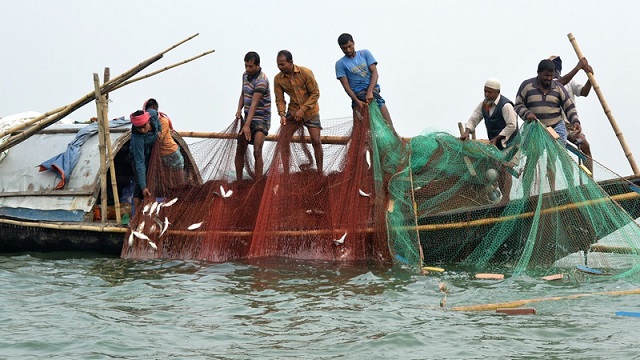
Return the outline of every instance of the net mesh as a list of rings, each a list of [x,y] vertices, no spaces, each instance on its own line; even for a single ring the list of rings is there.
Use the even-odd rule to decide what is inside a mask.
[[[578,266],[620,277],[638,276],[640,228],[634,221],[640,214],[638,187],[594,161],[594,176],[611,180],[596,183],[580,164],[584,159],[579,158],[537,122],[525,124],[509,149],[501,151],[484,141],[463,141],[445,132],[426,132],[410,139],[399,139],[374,105],[365,112],[354,112],[354,119],[323,120],[324,173],[317,172],[307,130],[293,121],[279,128],[276,142],[267,142],[263,148],[265,176],[254,182],[252,146],[245,155],[242,180],[236,180],[234,160],[239,123],[233,122],[220,138],[203,140],[189,146],[199,166],[204,184],[175,181],[156,159],[149,167],[150,188],[163,204],[177,197],[174,204],[135,214],[130,227],[137,232],[123,244],[122,256],[128,258],[175,258],[220,261],[266,257],[289,257],[303,259],[379,262],[385,264],[402,263],[421,269],[423,265],[459,263],[485,270],[499,265],[515,274],[551,274]]]

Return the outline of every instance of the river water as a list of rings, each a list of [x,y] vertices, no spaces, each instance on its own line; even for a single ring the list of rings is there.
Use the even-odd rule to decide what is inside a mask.
[[[490,311],[454,311],[452,307],[555,296],[559,297],[638,288],[639,284],[574,274],[566,280],[551,282],[524,276],[502,280],[476,280],[472,272],[459,268],[423,276],[401,268],[387,269],[369,265],[285,260],[214,264],[190,261],[131,261],[83,253],[0,255],[0,359],[335,359],[636,359],[640,359],[637,330],[640,326],[640,317],[615,316],[616,311],[640,311],[640,295],[592,295],[578,298],[543,301],[525,305],[536,309],[536,315],[505,315]],[[444,282],[448,291],[445,307],[440,306],[444,294],[438,288]]]

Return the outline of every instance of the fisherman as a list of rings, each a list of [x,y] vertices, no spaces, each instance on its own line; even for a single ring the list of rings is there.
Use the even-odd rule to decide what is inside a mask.
[[[517,95],[514,108],[516,112],[522,119],[528,122],[539,120],[544,126],[553,128],[560,137],[564,144],[567,140],[567,130],[563,117],[563,113],[567,118],[574,131],[581,132],[581,126],[577,111],[574,104],[563,85],[554,79],[555,73],[555,65],[551,60],[545,59],[538,63],[537,77],[526,80],[520,85]],[[547,165],[547,172],[551,189],[555,191],[555,169],[553,165],[553,158]]]
[[[499,79],[491,78],[484,83],[484,100],[475,108],[466,124],[464,133],[459,138],[464,141],[469,138],[469,134],[475,130],[480,121],[484,120],[490,142],[499,149],[503,150],[509,147],[512,143],[518,132],[517,115],[511,101],[500,93],[501,85]],[[505,171],[500,171],[498,181],[503,192],[503,201],[507,201],[510,193],[512,182],[511,174]]]
[[[380,87],[377,82],[379,77],[377,69],[377,62],[369,50],[365,49],[356,52],[352,35],[343,32],[338,38],[338,43],[345,56],[339,59],[335,65],[336,76],[342,85],[345,91],[352,100],[352,107],[361,111],[364,110],[365,106],[375,100],[380,109],[382,115],[392,130],[394,129],[390,115],[384,99],[380,96]]]
[[[244,157],[249,144],[252,144],[254,149],[255,169],[254,179],[256,182],[262,179],[264,166],[262,154],[262,148],[270,127],[271,103],[270,90],[268,77],[262,70],[260,66],[260,56],[255,52],[251,51],[246,54],[244,58],[245,68],[243,75],[243,86],[241,92],[235,117],[236,120],[240,120],[242,127],[238,135],[238,145],[236,150],[235,161],[236,174],[237,180],[241,180],[244,168]],[[244,118],[241,114],[244,106]]]
[[[566,90],[559,82],[554,80],[555,72],[555,65],[551,60],[545,59],[538,64],[537,77],[526,80],[521,84],[517,94],[514,108],[517,114],[524,120],[528,122],[539,120],[544,126],[552,127],[559,136],[566,142],[567,138],[567,129],[563,120],[563,112],[574,130],[580,132],[581,126],[577,111],[574,104]]]
[[[572,70],[563,76],[561,75],[562,69],[562,59],[558,56],[552,56],[548,58],[555,64],[555,78],[564,86],[572,101],[575,103],[575,96],[580,96],[587,97],[592,87],[589,79],[584,85],[579,83],[572,78],[582,69],[587,73],[593,73],[593,69],[589,64],[586,58],[582,58]],[[593,162],[589,144],[581,127],[578,130],[574,129],[568,131],[567,139],[578,147],[578,149],[586,155],[585,165],[593,174]],[[565,115],[565,125],[569,124]]]
[[[274,90],[276,103],[281,126],[287,126],[287,121],[295,120],[293,126],[305,126],[309,133],[314,151],[318,174],[323,172],[323,150],[320,136],[321,126],[318,101],[320,94],[318,86],[313,73],[309,68],[293,64],[292,54],[287,50],[280,50],[277,55],[277,65],[280,71],[274,78]],[[282,148],[284,168],[288,170],[289,148]],[[289,97],[289,106],[286,110],[285,92]]]
[[[147,185],[147,179],[146,175],[150,160],[152,149],[158,138],[158,134],[161,133],[162,129],[159,121],[157,115],[152,117],[150,113],[142,110],[138,110],[130,115],[132,127],[131,138],[129,148],[129,153],[131,157],[136,183],[134,190],[134,213],[139,205],[141,200],[151,195]]]
[[[159,112],[159,105],[156,99],[152,98],[149,99],[143,103],[143,107],[141,108],[145,111],[148,111],[148,109],[153,109],[157,111],[159,116],[159,117],[163,117],[167,119],[171,130],[174,130],[171,120],[168,115],[163,112]]]
[[[158,103],[153,97],[144,103],[144,109],[149,113],[152,118],[158,118],[161,127],[161,131],[158,135],[158,142],[159,150],[163,166],[169,169],[177,171],[182,171],[184,168],[184,159],[181,153],[178,145],[173,138],[172,133],[173,129],[170,118],[164,113],[158,111]]]

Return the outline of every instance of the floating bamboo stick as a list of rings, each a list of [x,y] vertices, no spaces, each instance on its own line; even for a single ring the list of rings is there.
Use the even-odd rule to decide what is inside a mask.
[[[597,95],[603,109],[613,129],[615,134],[618,139],[623,150],[635,175],[640,175],[640,170],[637,165],[622,133],[606,101],[592,72],[586,72],[589,80],[593,88]],[[567,35],[574,49],[579,60],[583,59],[584,56],[578,45],[576,40],[572,33],[567,34]]]
[[[450,310],[459,311],[486,311],[495,310],[499,308],[514,308],[533,303],[547,301],[553,301],[568,300],[591,296],[611,296],[634,295],[640,294],[640,289],[630,289],[632,290],[609,291],[605,292],[587,293],[564,296],[527,299],[507,302],[465,306],[454,307]]]

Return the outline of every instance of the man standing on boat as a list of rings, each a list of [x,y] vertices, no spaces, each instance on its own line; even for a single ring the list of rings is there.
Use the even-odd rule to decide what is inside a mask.
[[[295,120],[294,124],[306,126],[310,136],[314,152],[318,174],[323,172],[323,151],[320,136],[321,126],[318,101],[320,94],[318,86],[313,73],[309,68],[293,64],[292,53],[287,50],[280,50],[277,56],[277,65],[280,71],[274,78],[274,89],[276,104],[281,125],[287,127],[287,121]],[[282,148],[284,168],[288,170],[289,147]],[[287,110],[284,96],[285,92],[289,96],[290,102]]]
[[[567,129],[563,120],[563,113],[565,114],[574,131],[581,132],[581,125],[575,105],[563,85],[554,79],[555,73],[555,65],[551,60],[545,59],[538,64],[537,77],[526,80],[521,84],[517,94],[514,108],[518,115],[524,120],[528,122],[539,120],[544,126],[552,127],[565,143],[567,140]]]
[[[465,133],[461,135],[461,140],[467,140],[471,132],[475,131],[476,126],[484,119],[487,132],[490,142],[499,149],[505,149],[511,142],[517,133],[517,116],[512,102],[500,93],[501,84],[498,79],[491,78],[486,81],[484,87],[484,99],[474,110],[466,124]]]
[[[238,143],[235,158],[235,162],[236,176],[237,180],[241,180],[243,175],[244,165],[244,157],[249,144],[253,145],[254,151],[255,167],[254,180],[258,181],[262,179],[264,166],[262,154],[262,148],[270,127],[271,103],[270,90],[268,77],[262,70],[260,66],[260,56],[255,52],[251,51],[246,54],[244,58],[245,68],[243,75],[243,84],[235,118],[241,122],[241,129],[238,135]],[[241,113],[244,107],[244,120]]]
[[[477,125],[484,119],[488,137],[492,144],[501,150],[510,146],[517,133],[518,128],[517,117],[513,104],[509,99],[500,94],[501,85],[498,79],[490,78],[484,83],[484,99],[474,110],[466,124],[464,133],[459,138],[464,141],[468,139],[471,132],[475,131]],[[508,199],[512,183],[511,174],[505,171],[500,171],[498,180],[503,192],[503,201],[509,200]]]
[[[582,58],[572,70],[563,76],[561,75],[562,67],[562,61],[559,56],[552,56],[548,59],[554,63],[556,71],[555,72],[555,78],[563,85],[564,85],[572,101],[575,103],[575,96],[580,96],[587,97],[592,87],[591,83],[588,79],[585,85],[580,84],[573,79],[576,74],[582,69],[587,73],[593,73],[593,69],[588,63],[587,58]],[[582,130],[578,131],[574,130],[568,130],[567,139],[578,147],[578,149],[586,155],[585,165],[592,174],[593,172],[593,162],[589,144]],[[568,120],[564,116],[565,125],[569,124]]]
[[[380,109],[382,115],[393,131],[393,126],[391,118],[384,99],[380,96],[380,87],[377,82],[379,77],[377,69],[377,62],[369,50],[365,49],[356,52],[353,39],[351,35],[347,33],[342,33],[338,39],[338,43],[345,56],[341,58],[336,62],[335,69],[337,78],[341,83],[345,91],[352,100],[352,107],[361,111],[365,109],[366,105],[375,100]]]

